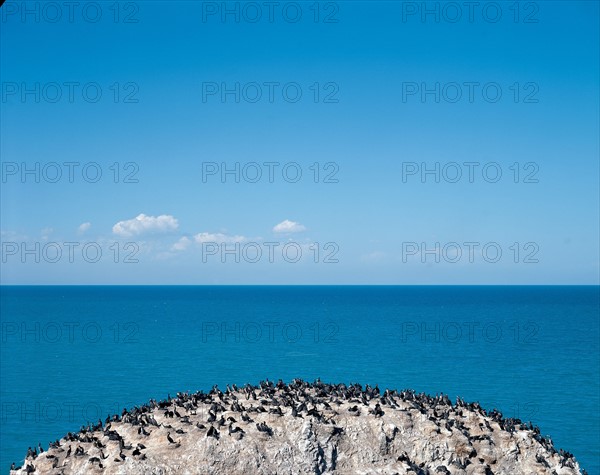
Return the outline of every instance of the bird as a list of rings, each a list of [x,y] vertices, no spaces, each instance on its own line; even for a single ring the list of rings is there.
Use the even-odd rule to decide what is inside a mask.
[[[170,432],[168,432],[167,435],[167,439],[170,444],[175,445],[176,448],[180,446],[180,441],[176,442],[173,440],[170,434]]]
[[[220,438],[219,437],[219,433],[215,428],[215,427],[211,425],[207,432],[206,436],[209,437],[213,437],[216,439]]]
[[[248,423],[253,421],[247,414],[243,413],[241,416],[241,417],[243,421]]]
[[[244,436],[245,432],[244,430],[239,427],[235,427],[234,428],[233,423],[231,423],[228,428],[228,432],[230,436],[234,434],[239,434],[240,438]]]
[[[258,431],[267,433],[269,436],[273,435],[273,431],[272,430],[266,423],[262,422],[255,425]]]

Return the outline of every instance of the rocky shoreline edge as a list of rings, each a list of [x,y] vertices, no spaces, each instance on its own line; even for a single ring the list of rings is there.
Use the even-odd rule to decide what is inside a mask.
[[[538,428],[517,419],[505,418],[496,410],[486,411],[477,403],[468,403],[459,398],[453,403],[445,395],[431,396],[408,390],[390,390],[380,391],[378,387],[324,383],[318,380],[312,383],[296,379],[289,383],[262,381],[258,385],[228,386],[224,392],[215,386],[210,392],[181,393],[160,401],[155,400],[97,422],[50,444],[48,448],[30,449],[22,467],[11,466],[11,474],[105,474],[162,475],[313,474],[322,475],[345,474],[451,475],[586,475],[571,453],[555,449],[551,440],[541,435]]]

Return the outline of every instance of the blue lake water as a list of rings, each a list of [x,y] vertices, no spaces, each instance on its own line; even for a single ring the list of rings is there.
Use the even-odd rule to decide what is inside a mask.
[[[256,383],[262,379],[320,378],[328,382],[359,382],[400,389],[409,388],[432,394],[442,393],[481,403],[486,409],[498,408],[508,417],[517,417],[540,426],[543,435],[550,435],[556,446],[571,451],[590,474],[600,474],[600,288],[596,286],[459,286],[455,287],[333,286],[142,286],[138,287],[96,286],[1,286],[0,473],[7,473],[11,462],[21,463],[29,445],[44,444],[110,413],[178,391],[208,389],[213,385]]]

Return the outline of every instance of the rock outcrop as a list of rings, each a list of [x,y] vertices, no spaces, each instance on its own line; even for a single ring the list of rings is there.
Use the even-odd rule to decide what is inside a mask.
[[[57,441],[41,454],[31,448],[22,467],[10,474],[112,474],[199,475],[307,474],[492,475],[564,475],[581,474],[578,463],[570,453],[554,449],[551,441],[541,436],[537,428],[516,419],[504,419],[498,411],[487,412],[476,403],[466,403],[459,399],[454,404],[445,396],[433,397],[408,391],[383,391],[369,386],[315,383],[294,380],[291,384],[263,382],[258,386],[229,387],[223,392],[216,387],[208,393],[180,393],[175,397],[133,408]]]

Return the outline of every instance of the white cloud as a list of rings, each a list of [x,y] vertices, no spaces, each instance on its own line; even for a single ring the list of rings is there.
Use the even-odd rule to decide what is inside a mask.
[[[291,221],[286,219],[280,223],[273,227],[273,232],[278,233],[297,233],[302,232],[306,230],[305,226],[297,222]]]
[[[19,233],[11,230],[12,231],[1,230],[0,233],[0,237],[2,241],[26,241],[30,240],[29,236],[24,234]]]
[[[171,247],[171,251],[183,251],[187,249],[191,243],[192,242],[189,238],[185,236],[181,238]]]
[[[91,223],[89,222],[83,222],[78,228],[78,233],[81,234],[85,233],[87,231],[91,228]]]
[[[199,233],[194,236],[194,240],[199,244],[208,242],[227,243],[233,243],[242,242],[247,239],[243,236],[238,235],[232,236],[221,233],[212,233],[202,232],[204,233]]]
[[[124,237],[128,237],[135,236],[147,233],[162,233],[176,230],[178,227],[178,220],[170,215],[161,215],[157,217],[141,214],[134,218],[129,220],[121,221],[115,224],[112,229],[114,234]]]
[[[54,232],[53,228],[49,227],[48,227],[41,229],[41,239],[44,240],[48,240],[49,236]]]

